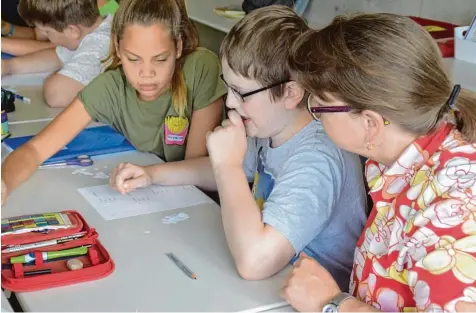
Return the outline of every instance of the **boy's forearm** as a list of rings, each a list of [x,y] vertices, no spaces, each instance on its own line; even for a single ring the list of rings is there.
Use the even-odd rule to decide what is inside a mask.
[[[55,48],[51,48],[22,56],[16,57],[9,60],[4,60],[9,63],[9,70],[7,74],[16,74],[37,73],[57,71],[61,68],[62,64],[56,53]]]
[[[11,37],[19,38],[32,39],[36,39],[36,34],[34,29],[29,27],[18,26],[14,25],[13,27],[13,31],[11,35]],[[7,35],[12,29],[12,24],[8,22],[2,22],[2,24],[5,23],[5,26],[2,25],[2,35]],[[2,42],[3,40],[5,38],[2,38]]]
[[[55,45],[48,41],[41,41],[29,39],[13,38],[6,37],[2,39],[2,52],[8,53],[17,56],[22,56],[31,53],[55,47]]]
[[[176,162],[163,163],[156,165],[148,166],[147,169],[152,178],[153,183],[161,185],[194,185],[202,189],[210,191],[216,191],[217,189],[216,183],[209,157],[201,157],[203,158],[190,159],[182,161]]]
[[[250,255],[249,251],[253,251],[255,245],[259,246],[266,227],[262,222],[261,212],[252,194],[245,174],[242,168],[235,168],[233,169],[224,169],[215,171],[215,175],[219,193],[223,224],[227,241],[238,268],[242,264],[248,264]]]

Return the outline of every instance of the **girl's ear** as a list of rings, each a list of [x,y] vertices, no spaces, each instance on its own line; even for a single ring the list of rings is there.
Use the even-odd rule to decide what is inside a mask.
[[[183,42],[180,38],[177,42],[176,47],[177,52],[176,59],[178,59],[182,56],[183,48]]]
[[[114,41],[114,46],[116,54],[116,56],[120,59],[121,59],[120,55],[119,44],[117,38],[115,38]]]

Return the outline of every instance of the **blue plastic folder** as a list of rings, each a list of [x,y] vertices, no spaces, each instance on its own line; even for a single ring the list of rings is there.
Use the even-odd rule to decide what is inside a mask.
[[[14,57],[15,56],[7,53],[1,52],[1,59],[3,60],[10,59]]]
[[[76,157],[80,155],[88,155],[90,156],[108,154],[126,151],[135,150],[135,149],[124,136],[109,126],[100,126],[96,127],[88,128],[79,133],[68,145],[42,164],[44,164],[59,161]],[[24,136],[22,137],[18,137],[5,139],[3,143],[8,150],[14,150],[22,145],[34,136]]]

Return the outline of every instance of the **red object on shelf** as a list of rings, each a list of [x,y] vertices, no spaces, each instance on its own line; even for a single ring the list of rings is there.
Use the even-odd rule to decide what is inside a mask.
[[[425,28],[436,41],[442,53],[443,57],[454,57],[454,28],[459,26],[451,23],[434,20],[418,17],[412,16],[408,16],[413,20]]]

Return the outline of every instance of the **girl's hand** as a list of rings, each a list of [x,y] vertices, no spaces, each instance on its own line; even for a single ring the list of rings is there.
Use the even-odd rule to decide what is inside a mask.
[[[147,171],[146,167],[143,167],[129,163],[120,163],[112,172],[110,178],[110,186],[119,191],[123,195],[132,191],[138,188],[143,188],[148,186],[152,184],[152,177]]]

